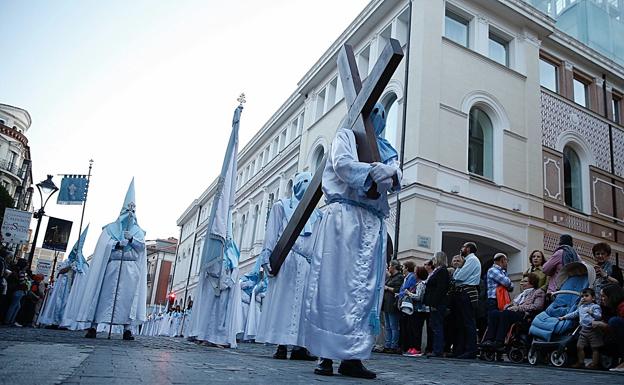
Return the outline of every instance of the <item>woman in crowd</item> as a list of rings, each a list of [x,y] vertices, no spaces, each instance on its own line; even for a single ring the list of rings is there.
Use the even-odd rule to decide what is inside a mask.
[[[429,321],[432,331],[432,355],[436,357],[441,357],[445,346],[444,335],[444,319],[448,302],[448,292],[450,277],[447,268],[447,255],[440,251],[435,253],[431,261],[433,270],[427,279],[424,302],[430,309]]]
[[[399,347],[399,310],[396,304],[396,294],[398,294],[404,280],[404,276],[401,272],[401,265],[397,259],[390,261],[386,277],[382,307],[384,318],[384,323],[385,341],[383,353],[399,354],[403,353]]]
[[[522,291],[503,311],[493,311],[489,313],[490,320],[489,324],[490,326],[487,331],[484,344],[489,345],[494,345],[498,348],[503,346],[508,331],[511,325],[525,318],[527,315],[536,313],[540,311],[544,308],[545,292],[539,288],[539,276],[531,272],[528,276],[524,276],[520,283]]]
[[[401,311],[400,318],[400,344],[402,351],[412,354],[416,346],[415,337],[415,313],[409,314]],[[404,298],[410,293],[414,293],[416,290],[417,281],[415,271],[416,264],[412,261],[407,261],[403,264],[405,277],[403,284],[400,289],[398,303],[400,305]]]
[[[621,269],[610,261],[611,252],[611,248],[608,243],[601,242],[596,244],[592,248],[592,252],[595,262],[594,268],[596,274],[596,278],[594,282],[594,289],[597,295],[596,301],[600,304],[600,297],[602,288],[610,284],[615,284],[621,287],[624,280],[623,278]]]
[[[543,270],[543,266],[546,262],[543,252],[539,250],[535,250],[530,253],[529,260],[530,266],[524,274],[525,275],[533,274],[537,275],[539,282],[538,287],[545,291],[547,290],[548,278]]]
[[[624,289],[616,284],[610,284],[603,287],[601,291],[601,302],[603,321],[593,321],[592,326],[600,328],[605,332],[607,339],[613,341],[617,347],[617,352],[620,359],[624,360]],[[610,369],[611,371],[624,372],[624,361],[623,361],[615,368]]]

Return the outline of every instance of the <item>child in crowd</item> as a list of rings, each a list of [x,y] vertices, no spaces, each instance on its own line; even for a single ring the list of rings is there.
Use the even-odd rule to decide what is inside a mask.
[[[600,357],[598,349],[603,346],[603,336],[601,330],[592,326],[592,322],[602,319],[601,309],[599,305],[595,303],[595,291],[590,288],[584,288],[581,293],[581,300],[577,310],[560,317],[559,320],[574,319],[578,318],[581,326],[581,330],[577,344],[577,350],[578,362],[572,367],[577,368],[583,368],[585,355],[584,350],[588,344],[592,350],[592,363],[586,368],[595,369],[599,368],[599,361]]]

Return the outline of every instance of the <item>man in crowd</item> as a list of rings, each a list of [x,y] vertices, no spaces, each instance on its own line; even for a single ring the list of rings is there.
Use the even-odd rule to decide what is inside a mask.
[[[476,358],[477,354],[477,349],[476,310],[478,303],[478,289],[481,273],[481,265],[479,259],[475,254],[477,250],[475,242],[467,242],[461,248],[460,255],[464,258],[464,262],[463,266],[454,272],[453,277],[457,291],[457,328],[456,347],[454,353],[457,358],[468,359]]]
[[[487,285],[487,303],[486,307],[487,311],[488,329],[494,329],[493,323],[493,317],[491,313],[497,312],[504,309],[498,309],[497,288],[500,286],[504,287],[507,291],[512,291],[514,287],[513,283],[507,274],[508,259],[506,255],[502,253],[498,253],[494,256],[492,267],[488,270],[486,279]]]

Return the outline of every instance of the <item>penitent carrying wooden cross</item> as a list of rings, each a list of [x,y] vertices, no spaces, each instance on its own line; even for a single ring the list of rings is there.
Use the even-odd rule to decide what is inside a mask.
[[[368,163],[379,162],[380,158],[374,129],[369,116],[375,104],[379,99],[404,55],[400,43],[394,39],[389,39],[379,58],[368,76],[362,84],[352,47],[346,43],[342,48],[339,54],[337,62],[340,77],[343,87],[346,103],[348,107],[347,115],[341,123],[341,127],[346,127],[353,130],[357,147],[359,161]],[[327,153],[318,167],[312,180],[270,256],[270,267],[272,275],[277,275],[283,263],[300,233],[320,200],[322,193],[321,185],[323,172],[327,158]],[[374,184],[367,194],[370,199],[377,199],[379,195]]]

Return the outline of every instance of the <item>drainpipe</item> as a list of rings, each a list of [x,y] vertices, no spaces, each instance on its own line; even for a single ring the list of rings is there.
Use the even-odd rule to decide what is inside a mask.
[[[407,54],[405,57],[405,78],[403,102],[402,130],[401,133],[400,158],[400,167],[403,171],[405,144],[406,122],[406,118],[408,95],[409,69],[409,60],[411,53],[411,39],[412,17],[412,0],[409,0],[408,12],[409,14],[407,36]],[[396,213],[394,241],[393,259],[398,259],[399,241],[399,229],[401,213],[401,202],[399,198],[399,192],[396,193]]]

